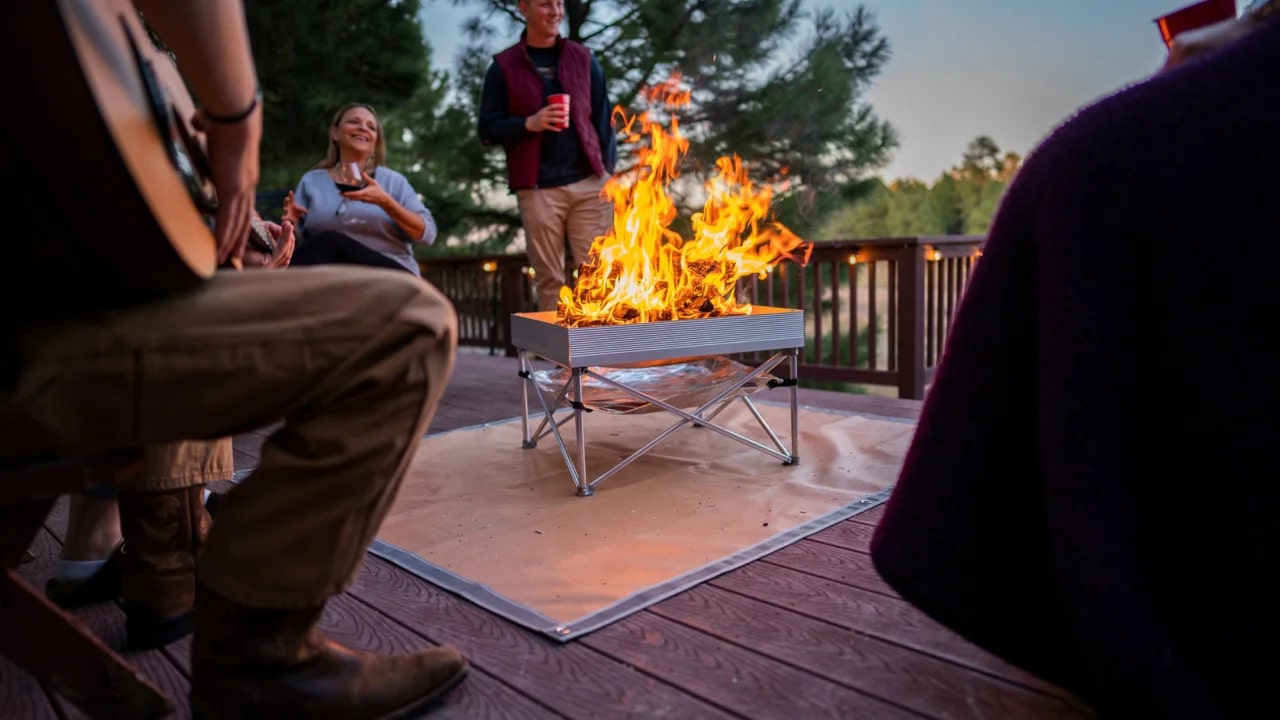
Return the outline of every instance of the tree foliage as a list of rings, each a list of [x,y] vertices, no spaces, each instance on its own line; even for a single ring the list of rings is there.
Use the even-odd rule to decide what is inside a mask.
[[[865,99],[868,88],[890,57],[889,47],[870,13],[861,7],[841,15],[829,9],[806,11],[799,0],[566,0],[566,35],[591,47],[605,69],[611,101],[632,115],[644,109],[643,90],[680,72],[692,91],[693,103],[679,111],[681,127],[693,144],[683,167],[686,178],[699,181],[720,155],[742,156],[753,180],[785,188],[774,202],[778,218],[805,237],[832,211],[876,188],[867,178],[886,162],[897,140],[891,127],[875,115]],[[519,228],[519,218],[505,185],[505,163],[500,149],[481,145],[475,127],[483,76],[493,54],[515,41],[524,25],[514,0],[451,0],[476,12],[465,27],[466,47],[449,71],[432,67],[419,20],[420,0],[247,0],[246,9],[266,102],[262,187],[289,187],[323,155],[331,113],[348,101],[368,102],[378,109],[387,132],[389,165],[405,173],[435,215],[443,237],[496,252],[505,249]],[[626,168],[632,157],[624,144],[620,164]],[[441,242],[429,252],[450,252]]]
[[[931,185],[915,179],[901,179],[888,184],[878,181],[866,197],[829,217],[820,232],[821,238],[844,239],[951,234],[986,234],[1005,189],[1022,161],[1016,153],[1003,153],[990,137],[981,136],[971,141],[958,164],[943,174]]]
[[[346,102],[370,103],[382,114],[395,109],[420,90],[430,73],[428,53],[418,18],[419,0],[246,0],[246,16],[265,102],[262,187],[293,187],[301,173],[323,158],[332,114]]]
[[[803,235],[831,208],[859,194],[867,174],[883,165],[897,142],[892,128],[873,113],[864,96],[889,56],[889,47],[870,14],[862,6],[842,16],[827,8],[806,14],[798,0],[566,0],[566,36],[590,46],[605,70],[611,101],[633,115],[646,108],[642,91],[680,72],[692,91],[692,103],[678,112],[682,130],[693,142],[683,167],[685,177],[698,179],[713,169],[717,157],[736,153],[745,160],[753,180],[788,188],[774,205],[781,220]],[[413,137],[423,139],[418,151],[438,155],[441,143],[463,164],[450,161],[449,190],[424,192],[433,202],[448,205],[449,222],[441,230],[455,236],[481,234],[499,244],[518,227],[519,218],[505,192],[505,172],[500,149],[481,147],[473,128],[484,74],[493,54],[514,42],[524,24],[512,0],[454,0],[477,11],[464,29],[469,40],[447,93],[421,97],[414,110],[396,116]],[[435,133],[455,131],[454,119],[471,118],[468,146]],[[440,183],[424,171],[411,178],[419,189]],[[433,174],[444,166],[424,154],[423,168]],[[629,164],[628,147],[622,146],[620,166]]]

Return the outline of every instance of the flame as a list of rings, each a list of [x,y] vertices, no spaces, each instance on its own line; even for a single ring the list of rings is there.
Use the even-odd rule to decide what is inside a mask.
[[[753,275],[763,276],[785,258],[806,264],[813,248],[769,215],[774,188],[752,182],[737,154],[717,159],[717,172],[704,185],[706,200],[702,210],[691,216],[692,238],[684,239],[669,227],[678,214],[676,205],[666,190],[680,175],[679,165],[689,149],[689,140],[682,134],[674,109],[690,102],[690,91],[682,87],[679,74],[646,92],[646,99],[672,109],[669,131],[645,112],[633,118],[615,109],[630,142],[648,141],[638,149],[636,169],[610,178],[603,189],[615,208],[611,230],[593,241],[590,260],[580,267],[575,287],[562,287],[557,314],[558,324],[571,327],[687,319],[751,313],[751,305],[737,303],[734,290],[739,279]]]

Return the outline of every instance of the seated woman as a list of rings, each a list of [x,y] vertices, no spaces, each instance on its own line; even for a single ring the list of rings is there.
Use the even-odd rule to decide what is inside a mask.
[[[420,276],[420,271],[413,254],[413,244],[431,244],[438,235],[434,219],[406,178],[400,173],[385,166],[385,141],[380,122],[373,108],[365,104],[351,103],[341,108],[335,115],[329,131],[330,140],[325,158],[301,178],[297,186],[285,199],[283,218],[293,221],[300,235],[292,261],[293,266],[328,264],[355,264],[404,270]],[[358,168],[362,177],[350,178],[340,170],[353,164]],[[359,189],[344,189],[363,182]]]

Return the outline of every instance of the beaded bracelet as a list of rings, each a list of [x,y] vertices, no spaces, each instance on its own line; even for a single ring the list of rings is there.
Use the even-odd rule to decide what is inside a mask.
[[[229,115],[215,115],[208,112],[207,110],[203,113],[206,120],[213,123],[222,124],[236,124],[241,122],[248,118],[258,106],[262,99],[262,94],[259,89],[254,95],[247,107],[237,113]]]

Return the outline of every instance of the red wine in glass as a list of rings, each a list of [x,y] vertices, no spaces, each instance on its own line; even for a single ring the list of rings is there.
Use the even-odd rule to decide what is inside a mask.
[[[341,163],[335,167],[333,176],[336,187],[341,192],[349,192],[361,190],[365,187],[365,182],[359,164],[352,162]]]

